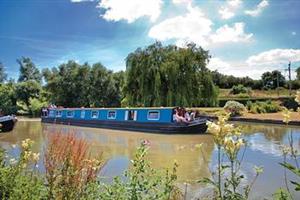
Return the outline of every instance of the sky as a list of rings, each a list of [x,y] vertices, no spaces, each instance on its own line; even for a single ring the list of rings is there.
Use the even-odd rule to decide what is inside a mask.
[[[248,76],[258,80],[264,71],[279,70],[287,76],[286,68],[290,60],[292,64],[292,76],[295,76],[294,68],[300,67],[300,11],[300,0],[0,0],[0,60],[3,64],[9,77],[18,78],[19,67],[15,60],[23,56],[31,58],[40,69],[56,67],[69,60],[74,60],[80,63],[87,62],[91,64],[99,62],[113,71],[125,70],[125,57],[139,47],[144,47],[157,41],[161,41],[164,45],[173,44],[184,48],[187,42],[193,42],[209,51],[211,57],[208,68],[222,73],[241,77]]]

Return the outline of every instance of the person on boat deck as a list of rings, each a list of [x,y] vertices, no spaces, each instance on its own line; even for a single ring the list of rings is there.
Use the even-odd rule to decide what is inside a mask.
[[[184,109],[183,108],[184,117],[186,121],[191,121],[190,114]]]
[[[175,108],[174,111],[173,117],[173,121],[176,122],[180,123],[181,122],[186,122],[184,123],[188,122],[183,116],[182,109],[178,108]]]
[[[193,110],[190,115],[190,121],[194,121],[195,120],[195,116],[196,114],[195,110]]]

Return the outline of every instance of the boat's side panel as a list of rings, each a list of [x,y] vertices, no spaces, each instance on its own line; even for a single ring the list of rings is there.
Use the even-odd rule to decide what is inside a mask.
[[[72,119],[83,120],[97,120],[120,121],[126,121],[126,119],[125,115],[127,115],[129,111],[133,111],[136,112],[136,119],[133,121],[144,122],[169,123],[172,122],[172,109],[76,109],[58,109],[60,110],[50,109],[48,118]],[[150,118],[149,116],[149,112],[156,112],[155,114],[159,117],[157,118]],[[115,112],[115,118],[109,118],[108,115],[109,112]]]
[[[202,121],[198,123],[190,124],[186,124],[164,123],[147,122],[125,121],[119,121],[97,120],[80,120],[74,119],[52,118],[43,118],[41,122],[48,123],[65,124],[70,125],[90,127],[103,128],[122,130],[139,131],[143,132],[162,133],[204,133],[206,130],[206,121]]]

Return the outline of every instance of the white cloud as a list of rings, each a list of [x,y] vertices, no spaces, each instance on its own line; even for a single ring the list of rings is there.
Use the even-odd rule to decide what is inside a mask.
[[[294,36],[297,34],[294,30],[292,33],[293,37]]]
[[[235,24],[231,27],[227,24],[217,29],[215,33],[213,32],[211,27],[213,23],[210,19],[206,17],[202,11],[197,7],[193,7],[190,5],[187,6],[188,11],[185,15],[181,15],[166,19],[150,28],[148,36],[155,39],[163,41],[174,39],[177,46],[184,46],[185,43],[189,42],[193,42],[201,46],[206,47],[209,45],[217,43],[234,42],[248,42],[252,38],[253,34],[246,34],[244,30],[245,24],[241,22]]]
[[[151,21],[155,21],[159,16],[161,13],[162,0],[107,0],[102,0],[98,5],[97,7],[105,9],[105,13],[101,16],[105,19],[109,21],[116,21],[125,20],[129,23],[133,22],[139,18],[144,16],[148,16],[149,17]]]
[[[75,3],[86,2],[91,2],[95,0],[71,0],[71,2]]]
[[[246,14],[254,17],[259,15],[269,4],[267,0],[262,0],[256,7],[255,9],[251,10],[246,10],[245,13]]]
[[[216,30],[216,33],[212,35],[211,36],[212,43],[216,43],[233,42],[249,42],[253,35],[252,33],[248,34],[246,34],[244,30],[245,24],[242,22],[238,22],[240,23],[235,23],[233,27],[228,26],[227,24],[223,26]]]
[[[175,4],[191,4],[192,2],[192,0],[173,0],[171,1]]]
[[[260,75],[260,74],[257,76],[257,72],[250,69],[245,65],[246,64],[241,62],[225,61],[217,57],[212,57],[214,58],[211,58],[207,66],[208,68],[209,69],[213,71],[217,70],[219,72],[226,75],[232,75],[238,77],[243,77],[247,76],[251,77],[259,77]]]
[[[167,19],[153,26],[149,31],[148,36],[159,40],[163,40],[176,39],[178,44],[184,41],[191,41],[203,46],[205,46],[208,44],[207,40],[207,36],[210,34],[211,30],[212,21],[210,19],[206,18],[202,11],[198,7],[194,7],[188,6],[188,12],[186,15],[182,15]]]
[[[225,7],[222,8],[218,11],[222,18],[225,19],[229,19],[235,16],[235,13],[230,10],[229,8]]]
[[[229,5],[233,7],[237,7],[241,5],[240,4],[243,2],[240,0],[229,0],[227,1]]]
[[[207,66],[209,69],[213,71],[216,70],[222,73],[224,73],[230,68],[230,64],[224,61],[217,57],[212,57],[214,58],[211,58]]]
[[[268,51],[262,52],[256,55],[251,56],[245,61],[225,61],[217,57],[212,57],[207,67],[211,70],[216,70],[223,74],[229,75],[233,75],[239,77],[243,77],[248,76],[255,79],[259,79],[264,72],[268,71],[279,70],[284,73],[283,69],[287,67],[289,61],[292,61],[292,66],[300,62],[300,49],[273,49]],[[294,78],[295,74],[294,72],[291,77]]]
[[[235,13],[238,8],[241,4],[242,3],[241,0],[228,0],[226,4],[226,6],[222,6],[218,11],[221,16],[222,19],[229,19],[235,16]]]
[[[278,67],[284,63],[288,63],[288,61],[295,62],[299,62],[300,60],[300,49],[271,49],[273,50],[266,51],[261,53],[257,55],[254,55],[250,57],[246,60],[246,63],[250,66],[263,66],[268,67],[266,66],[273,67]]]

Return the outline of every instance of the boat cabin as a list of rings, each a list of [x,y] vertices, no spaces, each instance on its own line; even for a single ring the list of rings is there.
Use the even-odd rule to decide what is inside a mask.
[[[206,131],[206,119],[199,119],[191,121],[177,120],[179,121],[173,121],[173,116],[175,109],[170,107],[162,107],[158,108],[58,108],[42,109],[42,122],[47,123],[64,124],[78,126],[82,126],[98,128],[102,128],[133,131],[165,133],[200,133]]]

